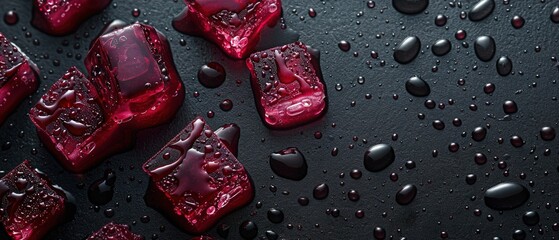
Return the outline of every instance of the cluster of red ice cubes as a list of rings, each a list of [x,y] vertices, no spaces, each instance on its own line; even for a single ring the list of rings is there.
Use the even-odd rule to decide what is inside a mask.
[[[151,127],[170,121],[182,104],[184,97],[184,88],[175,67],[166,38],[153,27],[138,23],[128,26],[109,27],[93,44],[85,59],[87,74],[83,74],[75,67],[70,68],[41,98],[30,112],[30,117],[45,145],[68,171],[84,172],[104,159],[133,145],[135,134],[138,130]],[[176,28],[194,35],[200,35],[220,46],[227,55],[234,58],[244,58],[251,73],[251,84],[259,112],[264,123],[268,128],[281,129],[292,128],[317,119],[324,114],[327,108],[326,90],[315,51],[301,42],[297,42],[254,53],[261,31],[264,27],[276,24],[281,15],[281,0],[185,0],[187,7],[173,23]],[[151,178],[145,198],[148,205],[164,213],[172,221],[189,233],[201,233],[208,230],[224,215],[252,201],[254,194],[254,187],[244,167],[236,158],[239,129],[237,125],[227,125],[214,132],[202,118],[197,118],[143,165],[143,169]],[[62,213],[68,212],[68,196],[25,162],[0,180],[0,220],[7,234],[13,239],[39,239],[53,227],[63,221]],[[35,0],[33,25],[53,35],[62,35],[74,31],[82,21],[106,7],[110,1],[66,0]],[[0,57],[0,101],[6,89],[11,89],[15,86],[24,86],[29,91],[17,91],[9,103],[0,102],[8,106],[0,112],[0,121],[26,96],[37,89],[37,69],[16,47],[0,35],[3,53]],[[109,223],[87,239],[141,239],[139,235],[132,234],[126,225]]]

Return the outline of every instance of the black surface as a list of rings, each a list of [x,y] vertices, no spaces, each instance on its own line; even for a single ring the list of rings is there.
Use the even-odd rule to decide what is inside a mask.
[[[215,129],[231,121],[242,127],[238,158],[250,172],[256,186],[256,197],[252,203],[220,221],[231,226],[229,239],[239,239],[239,226],[245,219],[257,223],[260,237],[271,229],[285,239],[372,239],[376,227],[384,228],[388,237],[412,239],[437,239],[448,234],[449,239],[511,239],[516,230],[524,230],[528,238],[549,239],[559,236],[551,227],[559,220],[558,171],[559,138],[548,142],[540,140],[539,130],[546,125],[558,130],[559,106],[557,101],[559,72],[552,58],[558,54],[559,25],[550,21],[550,14],[558,3],[550,0],[534,1],[497,1],[495,10],[487,19],[477,22],[459,18],[461,11],[467,11],[477,1],[432,1],[424,13],[407,15],[396,12],[388,0],[377,0],[374,8],[367,8],[367,1],[306,1],[284,0],[283,9],[287,25],[300,33],[302,41],[322,51],[321,63],[329,96],[329,113],[319,121],[288,131],[271,131],[264,127],[256,111],[245,63],[226,58],[216,46],[202,39],[183,35],[171,28],[171,20],[185,5],[180,1],[114,0],[104,13],[88,20],[76,34],[65,37],[50,37],[30,27],[31,1],[1,1],[0,14],[15,8],[21,19],[14,27],[0,21],[0,30],[32,57],[41,69],[42,82],[39,91],[22,104],[0,128],[0,144],[12,143],[10,149],[0,151],[0,170],[7,172],[25,159],[49,175],[52,180],[74,194],[77,200],[78,212],[74,220],[55,229],[47,239],[82,239],[109,221],[130,224],[133,231],[151,239],[155,234],[161,239],[186,239],[188,235],[170,224],[161,214],[146,206],[143,200],[148,178],[140,166],[197,115],[205,115],[211,109],[216,115],[207,121]],[[129,22],[146,20],[167,35],[171,43],[175,62],[188,91],[183,107],[170,124],[140,132],[134,150],[114,156],[101,165],[83,175],[66,173],[41,144],[27,115],[29,109],[55,80],[74,64],[83,70],[83,60],[90,42],[106,22],[116,18]],[[513,181],[527,187],[531,194],[529,201],[516,209],[499,212],[484,205],[483,195],[485,190],[503,181]],[[269,154],[287,147],[298,147],[309,163],[308,174],[301,182],[275,177],[268,163]],[[96,212],[87,198],[87,187],[101,177],[106,168],[114,169],[117,177],[113,200]],[[378,143],[388,143],[395,149],[396,161],[385,170],[373,173],[364,170],[363,155],[367,148]],[[206,89],[196,80],[197,68],[210,61],[222,62],[227,72],[227,80],[220,88]],[[407,36],[418,36],[422,41],[421,54],[409,64],[401,65],[392,60],[393,48]],[[492,36],[496,42],[496,54],[492,61],[482,62],[474,55],[473,40],[482,35]],[[405,81],[416,74],[429,83],[432,92],[427,98],[413,97],[405,91]],[[396,192],[407,183],[417,185],[417,196],[409,205],[399,206],[394,199]],[[443,57],[435,57],[427,46],[442,38],[451,39],[452,51]],[[496,71],[496,60],[506,55],[513,60],[513,74],[502,78]],[[326,200],[312,199],[313,186],[327,182],[331,191]],[[284,211],[285,220],[277,225],[266,219],[269,207]],[[525,225],[521,216],[528,211],[536,211],[541,219],[538,226]],[[470,134],[478,125],[488,128],[487,137],[480,142],[473,141]],[[507,100],[514,100],[518,106],[518,112],[506,117],[502,105]],[[509,22],[515,14],[527,20],[523,28],[515,30]],[[458,29],[466,29],[469,48],[453,37]],[[511,135],[519,135],[527,142],[519,149],[508,143]],[[229,97],[235,105],[229,113],[221,111],[218,104]],[[428,109],[423,105],[426,98],[445,104],[445,108]],[[450,16],[445,27],[438,27],[433,23],[437,14]],[[486,165],[475,165],[474,156],[479,151],[489,157]],[[353,180],[348,174],[354,167],[364,172],[360,180]],[[343,52],[337,46],[342,39],[351,42],[351,51]],[[493,95],[483,93],[483,86],[490,82],[497,86]],[[360,199],[354,202],[348,199],[347,192],[352,189],[359,191]],[[435,130],[431,123],[438,119],[446,123],[443,130]],[[301,196],[310,197],[310,205],[303,207],[296,201]],[[453,154],[447,149],[450,142],[457,142],[461,149]],[[466,174],[478,176],[473,186],[466,183]],[[404,165],[407,160],[415,160],[416,168],[407,170]],[[105,218],[104,211],[111,208],[116,212],[112,218]],[[357,209],[364,209],[365,217],[361,219],[354,217]],[[327,209],[339,209],[339,217],[326,214]],[[142,15],[135,19],[131,13],[134,8],[141,9]],[[314,8],[318,14],[314,19],[308,16],[308,8]],[[460,118],[463,124],[458,128],[452,125],[453,118]],[[506,169],[498,169],[498,161],[506,161]],[[379,52],[379,59],[371,59],[370,51]],[[206,234],[219,238],[215,227]],[[391,172],[399,174],[395,183],[389,178]],[[322,131],[322,139],[314,138],[315,131]],[[141,216],[149,216],[149,223],[140,222]],[[470,110],[469,104],[477,104],[477,111]],[[358,83],[358,76],[366,78],[363,84]],[[426,115],[423,121],[417,117],[419,113]],[[393,133],[398,135],[396,142],[391,140]],[[338,149],[337,157],[331,154],[334,148]],[[181,46],[179,39],[184,39],[187,46]],[[192,97],[195,91],[200,93],[199,98]],[[546,149],[550,150],[550,156],[543,155]],[[335,90],[338,83],[343,89]]]

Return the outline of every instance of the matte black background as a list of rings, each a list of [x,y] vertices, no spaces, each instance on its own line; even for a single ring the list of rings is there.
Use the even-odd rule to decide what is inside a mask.
[[[510,240],[515,229],[522,229],[528,233],[528,238],[549,239],[559,236],[551,227],[559,218],[558,165],[559,139],[546,143],[539,138],[539,129],[544,126],[558,127],[559,112],[556,62],[551,59],[558,54],[559,25],[552,23],[549,18],[551,11],[559,2],[550,0],[510,1],[509,6],[498,0],[494,14],[479,23],[458,17],[477,1],[461,0],[461,6],[452,7],[447,0],[432,1],[425,13],[410,16],[397,13],[388,0],[377,0],[374,8],[368,8],[365,1],[283,0],[283,10],[287,25],[300,33],[302,41],[322,51],[322,68],[330,99],[329,111],[323,119],[296,129],[285,131],[271,131],[264,127],[257,115],[244,61],[234,61],[224,56],[216,46],[200,38],[183,35],[172,28],[171,20],[185,5],[180,1],[117,0],[101,14],[90,19],[74,34],[64,37],[51,37],[30,26],[31,0],[0,0],[0,14],[15,8],[21,19],[14,27],[0,21],[0,30],[25,51],[41,68],[41,87],[0,128],[0,144],[11,143],[11,148],[0,153],[2,175],[26,159],[76,196],[79,208],[74,220],[55,229],[47,239],[82,239],[109,221],[130,224],[133,231],[151,239],[154,234],[161,239],[188,239],[189,235],[174,227],[158,212],[146,206],[143,199],[148,179],[140,166],[197,115],[205,115],[211,109],[216,116],[208,120],[213,129],[232,121],[241,127],[239,158],[255,181],[256,197],[252,203],[220,220],[232,227],[229,239],[240,239],[237,228],[244,219],[256,222],[261,236],[270,229],[287,239],[372,239],[375,226],[385,227],[388,237],[413,239],[438,239],[442,231],[448,232],[450,239],[490,239],[496,235]],[[187,89],[187,97],[175,119],[169,124],[140,132],[133,150],[112,157],[96,168],[82,175],[74,175],[65,171],[41,144],[27,115],[28,110],[50,86],[72,65],[84,70],[83,61],[90,42],[107,21],[118,18],[128,22],[145,21],[163,32],[170,40],[175,62]],[[532,195],[527,203],[515,210],[499,212],[486,207],[483,202],[484,190],[502,181],[517,182],[529,188]],[[298,182],[274,176],[269,166],[268,154],[290,146],[298,147],[305,155],[309,165],[309,176]],[[113,200],[96,213],[87,199],[87,186],[101,177],[107,167],[117,172],[116,192]],[[370,173],[364,169],[362,161],[365,148],[378,143],[389,143],[396,151],[396,161],[382,172]],[[197,70],[203,63],[217,61],[225,66],[227,73],[226,83],[217,89],[206,89],[196,79]],[[406,37],[416,35],[422,40],[422,51],[416,60],[406,65],[399,65],[392,58],[393,47]],[[480,62],[473,52],[473,40],[479,35],[490,35],[497,41],[497,54],[490,63]],[[405,80],[417,74],[429,82],[432,92],[427,98],[412,97],[404,88]],[[418,186],[418,196],[409,206],[399,206],[393,198],[399,187],[409,183]],[[435,57],[428,46],[441,38],[450,39],[454,48],[445,57]],[[500,77],[495,68],[495,60],[501,55],[510,57],[514,63],[513,75]],[[321,182],[330,185],[330,194],[326,200],[312,200],[312,188]],[[540,225],[531,228],[522,223],[522,214],[530,209],[541,215]],[[273,224],[266,219],[266,211],[272,207],[283,210],[286,217],[282,224]],[[472,142],[470,133],[477,126],[489,126],[487,138],[481,142]],[[519,112],[506,117],[501,105],[507,100],[513,100],[519,105]],[[515,148],[508,142],[511,135],[519,135],[527,142],[522,148]],[[510,21],[515,14],[527,19],[523,29],[514,29]],[[476,152],[484,152],[490,159],[486,165],[476,165],[473,158]],[[229,112],[220,111],[219,103],[226,98],[234,100],[234,109]],[[423,105],[426,99],[446,104],[446,108],[429,110]],[[445,27],[434,26],[436,14],[446,14],[450,19]],[[466,49],[453,35],[459,29],[467,30]],[[346,194],[350,189],[358,190],[362,198],[356,202],[349,201]],[[493,157],[506,161],[510,175],[506,178]],[[483,92],[483,86],[490,81],[496,85],[496,92],[489,96]],[[352,43],[350,52],[342,52],[336,44],[344,39]],[[363,177],[357,181],[349,177],[349,171],[354,168],[363,170]],[[447,126],[441,131],[433,129],[432,120],[441,119]],[[475,173],[478,179],[474,185],[466,185],[465,175]],[[310,206],[302,207],[297,202],[299,196],[311,197]],[[453,154],[447,149],[450,142],[460,143],[461,150]],[[417,162],[416,169],[408,170],[403,165],[408,159]],[[342,212],[337,218],[325,213],[334,207]],[[104,217],[103,210],[113,208],[116,213],[112,218]],[[451,120],[456,117],[463,119],[462,127],[454,127]],[[357,209],[365,210],[365,218],[359,219],[353,215]],[[141,16],[135,19],[131,13],[134,8],[141,9]],[[319,12],[315,19],[308,16],[309,7]],[[388,178],[391,171],[400,175],[395,183]],[[219,238],[214,227],[206,234]],[[316,131],[323,132],[323,139],[313,138]],[[379,59],[371,59],[372,50],[379,52]],[[357,84],[358,75],[366,78],[364,84]],[[149,216],[149,223],[140,222],[141,216]],[[330,154],[333,148],[340,149],[337,157]],[[467,108],[472,103],[478,106],[477,112]],[[546,147],[552,151],[550,156],[542,155]],[[418,119],[418,112],[427,115],[424,120]],[[393,133],[398,134],[398,141],[390,140]],[[337,83],[344,87],[341,91],[334,90]],[[518,177],[523,171],[527,176],[525,181]],[[474,216],[474,209],[481,210],[481,216]],[[186,40],[186,47],[179,44],[180,38]],[[272,185],[279,189],[274,193],[269,190]],[[466,85],[456,84],[461,77]],[[199,98],[192,97],[195,91],[200,93]],[[487,215],[493,215],[494,221],[487,220]],[[257,202],[262,202],[262,208],[255,207]],[[440,153],[433,158],[433,149]],[[447,104],[451,98],[456,104]],[[497,143],[502,136],[504,144]],[[125,200],[130,194],[131,202]]]

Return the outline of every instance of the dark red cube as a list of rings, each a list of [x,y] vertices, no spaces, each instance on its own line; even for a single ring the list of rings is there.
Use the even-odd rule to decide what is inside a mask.
[[[108,6],[111,0],[33,0],[33,14],[32,24],[39,29],[49,34],[58,36],[70,34],[78,28],[80,24],[92,16],[99,13]]]
[[[282,9],[280,0],[185,0],[187,6],[179,16],[175,18],[173,25],[177,30],[193,35],[200,35],[216,44],[230,57],[239,59],[244,58],[252,52],[260,39],[261,30],[265,27],[275,25],[280,18]]]
[[[140,235],[135,234],[131,232],[128,225],[121,224],[117,224],[112,222],[110,222],[97,231],[87,238],[87,240],[143,240],[144,238]]]
[[[1,32],[0,34],[0,124],[2,124],[5,120],[17,107],[25,98],[36,91],[39,85],[38,74],[38,69],[34,63],[14,44],[9,41]]]
[[[0,222],[6,232],[12,239],[23,240],[38,240],[43,238],[50,230],[66,220],[71,212],[67,206],[68,197],[63,190],[52,185],[45,175],[32,168],[28,161],[24,162],[8,173],[0,180]]]
[[[267,127],[275,129],[283,129],[292,128],[315,120],[324,115],[327,109],[327,99],[326,88],[322,78],[318,57],[311,54],[307,46],[300,42],[290,44],[254,53],[245,61],[251,73],[251,84],[255,98],[257,108],[264,123]]]
[[[254,197],[254,189],[249,176],[244,167],[219,139],[202,118],[196,118],[183,130],[156,154],[144,164],[143,169],[150,177],[150,183],[145,198],[147,205],[160,211],[182,229],[191,233],[198,234],[208,230],[223,216],[244,205],[248,204]]]

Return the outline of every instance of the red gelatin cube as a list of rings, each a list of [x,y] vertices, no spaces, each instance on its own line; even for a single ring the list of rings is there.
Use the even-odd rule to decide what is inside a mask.
[[[275,25],[281,16],[281,0],[185,0],[187,6],[183,11],[173,22],[173,26],[178,30],[193,35],[200,35],[218,45],[225,53],[231,57],[240,59],[249,55],[254,49],[260,39],[261,30],[265,27]]]
[[[201,233],[209,229],[224,215],[250,202],[254,196],[254,189],[248,174],[243,166],[219,139],[202,118],[197,118],[143,165],[143,169],[150,177],[150,183],[145,198],[148,206],[155,208],[162,212],[178,226],[191,233]]]
[[[39,29],[51,35],[66,35],[75,31],[83,21],[100,12],[110,4],[111,0],[33,0],[33,14],[32,24]]]
[[[169,121],[181,105],[184,99],[184,88],[175,67],[167,39],[153,27],[137,23],[102,35],[96,40],[86,57],[85,62],[86,67],[90,73],[92,83],[99,92],[104,109],[118,122],[133,128],[142,128],[151,127]]]
[[[13,112],[22,101],[31,94],[36,91],[39,85],[38,74],[38,69],[34,63],[14,44],[9,41],[1,32],[0,35],[0,124],[2,124],[12,111]]]
[[[327,98],[325,85],[322,79],[318,58],[311,55],[307,46],[300,42],[294,43],[270,49],[252,54],[246,61],[248,67],[251,73],[251,84],[255,98],[256,104],[261,117],[267,127],[277,129],[283,129],[295,127],[315,120],[325,114],[327,107]]]
[[[80,172],[98,163],[100,159],[107,156],[125,145],[130,143],[132,139],[124,140],[123,132],[117,129],[117,125],[108,120],[99,102],[99,95],[93,86],[78,69],[72,67],[49,90],[30,111],[30,117],[37,129],[38,134],[47,148],[58,158],[63,166],[73,172]]]
[[[135,234],[131,232],[128,225],[121,224],[117,224],[110,222],[97,231],[87,238],[87,240],[143,240],[144,238],[140,235]]]
[[[35,240],[42,239],[52,228],[65,221],[68,213],[66,205],[68,198],[64,191],[52,185],[48,179],[42,174],[32,168],[28,161],[24,162],[8,173],[0,180],[0,222],[6,232],[12,239],[23,240]]]

